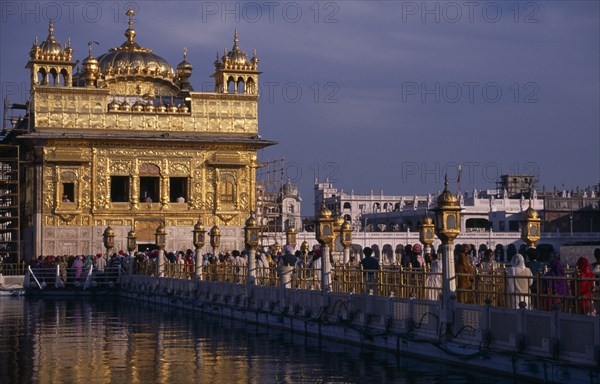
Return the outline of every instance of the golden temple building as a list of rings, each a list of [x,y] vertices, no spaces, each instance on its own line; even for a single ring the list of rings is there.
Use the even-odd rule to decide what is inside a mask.
[[[250,58],[240,49],[236,30],[233,47],[214,62],[214,92],[194,92],[190,83],[192,68],[184,48],[183,60],[175,69],[162,57],[138,44],[132,19],[134,12],[128,10],[129,24],[124,43],[97,57],[92,52],[92,42],[79,70],[74,72],[73,50],[68,42],[63,46],[56,38],[52,21],[45,41],[33,44],[27,66],[31,73],[31,90],[27,116],[22,122],[21,133],[12,137],[12,143],[18,145],[21,159],[21,252],[25,261],[36,255],[89,254],[102,252],[102,233],[108,225],[115,230],[115,248],[125,250],[127,233],[134,228],[139,248],[154,243],[156,228],[163,224],[167,232],[166,250],[192,249],[192,229],[198,219],[207,228],[217,224],[222,232],[221,249],[242,248],[242,227],[256,204],[256,183],[257,151],[276,142],[260,139],[258,128],[258,60],[256,53]]]

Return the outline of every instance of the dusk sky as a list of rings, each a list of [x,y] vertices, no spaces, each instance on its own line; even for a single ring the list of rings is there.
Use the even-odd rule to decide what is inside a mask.
[[[192,84],[196,91],[211,91],[214,55],[232,47],[234,29],[239,31],[240,48],[250,57],[256,48],[262,74],[260,78],[259,126],[261,137],[280,142],[258,153],[262,160],[285,157],[287,176],[298,184],[305,203],[302,215],[312,215],[313,180],[329,178],[338,188],[359,193],[383,190],[385,194],[406,195],[435,193],[443,187],[443,175],[447,172],[452,182],[456,180],[456,164],[463,163],[462,190],[494,188],[499,175],[509,173],[539,174],[539,187],[574,189],[600,183],[600,10],[598,1],[513,1],[281,2],[112,2],[15,2],[1,1],[0,78],[3,98],[8,95],[10,102],[23,102],[29,89],[28,52],[37,34],[41,43],[47,36],[48,19],[54,19],[56,38],[64,44],[70,36],[75,59],[82,60],[87,54],[87,42],[94,39],[96,57],[123,42],[127,24],[126,9],[134,5],[136,42],[168,60],[174,68],[182,59],[183,46],[188,48],[188,60],[193,66]]]

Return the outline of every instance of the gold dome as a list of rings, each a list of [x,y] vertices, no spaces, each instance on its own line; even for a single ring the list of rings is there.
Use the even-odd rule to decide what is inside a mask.
[[[48,36],[46,40],[40,44],[40,50],[42,54],[51,55],[57,55],[61,54],[63,49],[59,41],[54,38],[53,32],[54,30],[52,21],[50,21],[48,31]]]
[[[235,30],[234,35],[234,44],[232,50],[228,52],[227,56],[231,64],[244,66],[251,65],[246,55],[239,47],[239,43],[238,34],[237,30]]]
[[[427,225],[431,225],[433,223],[432,219],[428,216],[427,215],[424,219],[423,224]]]
[[[457,200],[455,196],[448,190],[448,183],[447,174],[445,177],[444,187],[444,191],[438,196],[437,201],[438,206],[451,206],[456,205]]]
[[[525,212],[525,217],[528,219],[538,219],[538,214],[532,206],[532,202],[531,197],[529,201],[529,206],[527,210]]]
[[[239,47],[239,39],[237,30],[234,31],[234,44],[230,52],[224,47],[223,54],[220,59],[217,52],[217,59],[214,63],[215,69],[252,70],[256,70],[259,61],[256,55],[256,51],[254,51],[254,55],[252,59],[248,59],[246,55]]]
[[[322,205],[318,216],[319,221],[321,219],[327,219],[331,218],[332,214],[331,212],[326,206],[324,201],[322,201]]]
[[[153,53],[152,49],[141,47],[135,40],[136,33],[133,29],[133,19],[134,11],[131,9],[126,12],[129,17],[129,27],[124,34],[127,40],[118,47],[112,48],[97,58],[99,73],[104,82],[99,82],[98,86],[112,88],[109,84],[117,82],[129,82],[133,84],[128,89],[127,93],[134,94],[139,82],[154,83],[155,87],[142,86],[142,93],[173,95],[177,94],[179,90],[174,83],[176,74],[170,64],[162,57]]]

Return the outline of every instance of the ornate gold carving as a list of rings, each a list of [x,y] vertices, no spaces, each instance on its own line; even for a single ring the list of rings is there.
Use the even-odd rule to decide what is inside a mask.
[[[173,163],[169,165],[169,173],[173,176],[177,176],[181,175],[182,176],[186,176],[190,174],[189,169],[190,169],[188,165],[184,163]]]
[[[156,229],[164,222],[158,218],[154,220],[136,220],[135,225],[135,229],[137,236],[138,241],[146,241],[155,242],[155,237]]]
[[[33,95],[36,128],[40,129],[49,128],[69,130],[92,129],[108,131],[162,131],[169,126],[169,130],[185,132],[242,133],[250,134],[258,132],[257,107],[258,98],[245,96],[204,94],[192,92],[190,113],[137,112],[133,113],[115,112],[108,112],[108,103],[113,100],[113,95],[136,95],[138,91],[137,86],[141,86],[141,94],[171,95],[170,87],[157,87],[154,83],[154,93],[150,92],[150,82],[146,90],[144,82],[117,82],[109,85],[110,90],[90,88],[37,87]]]
[[[131,171],[131,166],[130,162],[120,161],[114,161],[116,162],[111,162],[110,167],[110,171],[111,175],[129,175]]]

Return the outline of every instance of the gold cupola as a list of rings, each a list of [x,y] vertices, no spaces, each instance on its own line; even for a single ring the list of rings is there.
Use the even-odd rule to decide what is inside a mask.
[[[135,40],[136,32],[133,28],[133,17],[136,13],[130,8],[126,13],[129,18],[128,28],[125,32],[126,41],[118,47],[112,48],[107,52],[98,57],[99,77],[97,84],[98,88],[108,88],[113,95],[126,95],[143,94],[169,96],[174,96],[179,93],[179,89],[175,83],[175,72],[169,63],[162,57],[153,53],[152,49],[142,47]]]
[[[48,36],[45,41],[38,45],[38,39],[36,35],[35,41],[30,51],[30,59],[26,65],[31,71],[31,83],[33,86],[38,85],[43,85],[64,86],[68,87],[72,86],[72,70],[75,64],[72,60],[73,51],[70,45],[70,38],[64,48],[54,35],[54,26],[51,20],[48,27]]]
[[[89,49],[88,47],[89,52],[87,57],[82,61],[82,74],[86,87],[94,86],[99,72],[98,62],[93,55],[92,51],[92,47],[93,41],[89,41],[88,43]]]
[[[182,62],[177,65],[176,74],[176,82],[180,90],[185,91],[194,91],[190,84],[189,80],[192,74],[193,67],[187,60],[187,48],[184,48],[184,57]]]
[[[40,44],[40,51],[41,55],[45,58],[50,59],[57,57],[63,53],[63,49],[59,41],[55,38],[53,33],[54,31],[53,21],[49,21],[48,36],[46,40]]]
[[[222,58],[219,58],[217,53],[217,59],[213,64],[215,67],[215,73],[211,76],[215,78],[215,92],[220,93],[229,93],[238,94],[257,95],[258,74],[262,73],[257,70],[259,60],[254,49],[253,59],[249,59],[239,46],[239,38],[237,30],[234,31],[234,45],[230,51],[224,49]]]

